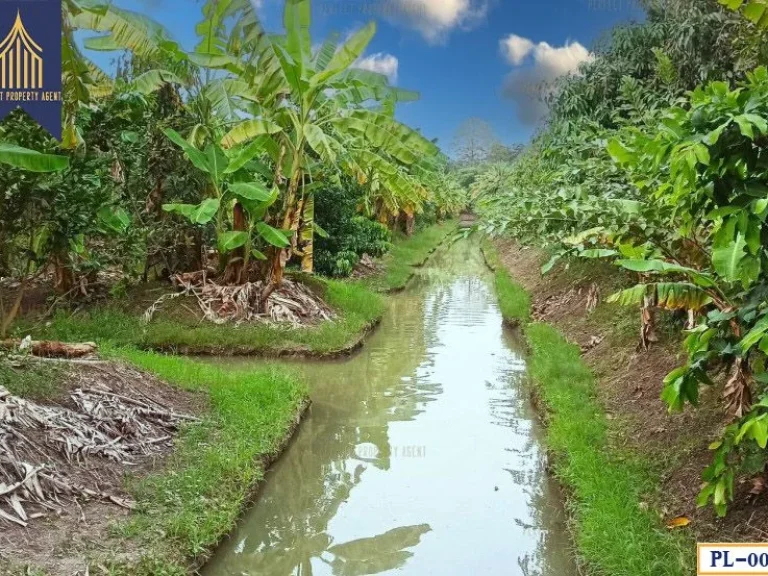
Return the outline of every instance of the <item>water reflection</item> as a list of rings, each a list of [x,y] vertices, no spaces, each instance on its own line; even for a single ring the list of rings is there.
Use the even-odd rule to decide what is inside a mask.
[[[492,287],[476,246],[464,240],[440,255],[420,273],[409,290],[394,298],[385,322],[360,355],[346,361],[300,364],[310,382],[313,407],[290,450],[275,466],[257,504],[203,572],[208,575],[317,575],[352,576],[395,572],[410,574],[466,574],[481,573],[563,576],[575,573],[567,552],[559,501],[547,478],[524,383],[525,366],[512,337],[503,330]]]

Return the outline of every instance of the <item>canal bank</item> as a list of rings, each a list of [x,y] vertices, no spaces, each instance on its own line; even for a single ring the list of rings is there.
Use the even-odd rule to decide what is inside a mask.
[[[286,454],[269,471],[260,497],[202,572],[209,576],[236,574],[369,574],[378,573],[429,574],[510,573],[558,576],[574,573],[559,492],[547,473],[546,456],[540,445],[541,429],[529,401],[525,362],[513,332],[504,329],[492,282],[476,244],[464,240],[438,251],[416,275],[406,290],[394,296],[380,327],[355,358],[326,362],[286,363],[302,371],[314,404]]]
[[[637,350],[639,320],[637,311],[607,303],[604,298],[620,289],[627,280],[616,274],[614,267],[593,261],[579,260],[563,262],[543,276],[540,268],[551,258],[544,250],[520,246],[511,240],[483,241],[484,258],[493,272],[506,322],[519,325],[528,351],[528,361],[533,389],[545,429],[544,440],[551,457],[552,470],[565,489],[569,521],[581,574],[621,576],[687,576],[695,571],[695,535],[702,541],[716,541],[719,528],[710,510],[697,510],[695,498],[701,480],[691,454],[707,455],[706,446],[694,448],[694,436],[704,430],[715,430],[718,420],[709,417],[716,393],[703,398],[704,407],[694,414],[669,414],[660,398],[663,377],[675,366],[680,343],[661,330],[653,351]]]

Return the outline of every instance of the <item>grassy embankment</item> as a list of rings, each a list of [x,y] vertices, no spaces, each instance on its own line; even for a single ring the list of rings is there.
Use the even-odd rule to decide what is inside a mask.
[[[178,299],[170,301],[166,311],[161,309],[149,324],[145,323],[142,317],[143,312],[150,304],[138,306],[132,301],[119,301],[74,314],[60,313],[40,332],[32,331],[35,337],[68,341],[89,340],[112,342],[117,345],[137,347],[141,349],[192,355],[331,356],[351,351],[361,342],[363,336],[378,323],[385,309],[384,299],[359,283],[329,280],[322,281],[325,286],[325,300],[340,314],[338,319],[311,327],[295,328],[264,324],[220,325],[200,321],[199,317],[187,312],[196,304]]]
[[[259,369],[237,369],[213,366],[187,359],[128,349],[115,350],[116,356],[169,382],[186,390],[203,391],[209,395],[212,412],[210,420],[203,424],[186,428],[164,473],[130,483],[130,489],[139,504],[137,511],[115,529],[118,537],[140,539],[143,553],[139,564],[117,564],[114,568],[117,574],[139,575],[184,573],[197,566],[230,531],[263,477],[265,471],[286,444],[307,404],[306,389],[297,374],[283,368],[266,366]]]
[[[368,279],[364,282],[369,288],[378,292],[396,292],[404,289],[414,274],[414,267],[422,266],[430,256],[448,237],[456,228],[456,222],[452,220],[421,229],[409,238],[398,234],[394,240],[392,250],[382,259],[383,273]]]
[[[195,355],[237,355],[331,357],[351,352],[360,346],[366,334],[379,323],[387,304],[380,293],[403,289],[411,277],[415,266],[420,266],[456,226],[453,221],[423,228],[410,238],[400,236],[396,238],[391,252],[382,259],[383,272],[375,277],[360,281],[316,280],[328,304],[339,313],[339,319],[312,327],[296,328],[257,324],[234,326],[201,322],[199,317],[189,312],[196,305],[181,298],[167,302],[148,325],[143,321],[142,314],[157,297],[157,293],[139,297],[135,295],[97,308],[72,314],[60,313],[43,329],[23,327],[21,333],[31,332],[36,337],[69,341],[85,340],[108,341],[117,345],[137,347],[141,349]]]
[[[363,282],[327,281],[326,299],[343,317],[315,328],[292,330],[263,326],[241,328],[185,325],[177,321],[163,320],[144,326],[138,314],[130,315],[123,307],[113,305],[73,316],[58,315],[40,336],[65,340],[98,340],[104,356],[125,361],[182,389],[204,393],[210,400],[211,412],[200,425],[189,426],[181,432],[176,449],[161,472],[142,478],[127,478],[127,489],[139,505],[126,521],[119,523],[91,555],[94,565],[108,566],[110,574],[137,576],[163,574],[185,574],[199,566],[216,544],[230,531],[270,464],[290,437],[307,403],[306,389],[296,374],[287,369],[268,366],[258,369],[222,368],[179,356],[168,356],[138,348],[197,351],[207,347],[226,354],[231,347],[244,351],[304,350],[320,354],[338,352],[380,319],[386,302],[372,288],[384,291],[403,287],[412,274],[412,267],[420,265],[454,227],[448,224],[426,228],[409,239],[399,238],[385,264],[385,274],[375,280]],[[60,366],[31,365],[21,370],[0,366],[0,383],[16,394],[41,401],[54,400],[60,395]],[[121,552],[127,549],[142,551],[126,560]]]
[[[522,327],[529,347],[528,368],[538,397],[545,411],[546,441],[553,460],[555,474],[565,487],[577,558],[589,574],[619,576],[681,576],[689,574],[695,549],[689,535],[668,530],[649,504],[659,497],[659,463],[650,454],[630,449],[620,439],[622,422],[608,418],[599,396],[595,374],[585,362],[580,348],[568,342],[559,330],[549,324],[531,321],[531,295],[513,279],[501,262],[494,246],[485,240],[483,247],[489,267],[494,268],[500,307],[506,322]],[[595,310],[608,330],[625,331],[625,313],[611,306],[611,310]],[[626,340],[626,334],[615,333],[617,338]]]
[[[492,244],[484,240],[482,246],[483,255],[487,264],[492,270],[494,274],[499,307],[505,323],[512,327],[523,326],[530,322],[531,310],[531,297],[523,287],[513,281],[509,273],[503,266]]]
[[[159,470],[147,476],[125,476],[126,489],[138,505],[125,520],[115,520],[107,533],[93,535],[98,541],[83,542],[76,550],[63,552],[88,561],[96,573],[105,568],[110,575],[150,576],[186,574],[195,570],[231,529],[253,495],[269,465],[282,451],[308,404],[306,388],[297,374],[285,368],[266,365],[257,369],[220,367],[189,359],[103,344],[101,356],[127,362],[162,379],[180,389],[200,393],[207,399],[208,413],[202,415],[202,422],[184,427],[175,442],[175,450]],[[59,400],[65,392],[63,366],[29,363],[23,370],[0,364],[0,383],[13,393],[42,402]],[[17,573],[45,574],[34,567],[21,566]],[[45,524],[31,526],[31,530],[45,530]],[[24,559],[11,558],[18,563]]]

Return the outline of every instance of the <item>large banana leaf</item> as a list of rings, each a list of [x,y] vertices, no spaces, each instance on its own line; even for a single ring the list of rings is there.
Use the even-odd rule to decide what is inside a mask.
[[[69,163],[68,157],[41,153],[39,152],[8,143],[0,142],[0,163],[6,164],[15,167],[34,172],[53,172],[60,171],[68,167]]]
[[[170,72],[162,70],[150,70],[135,78],[129,85],[127,89],[144,94],[151,94],[160,88],[165,84],[177,84],[184,86],[184,81],[174,74]]]
[[[226,174],[234,173],[241,169],[259,154],[265,151],[266,147],[266,136],[263,136],[256,139],[243,148],[230,153],[230,160],[228,165],[224,172]]]
[[[238,12],[250,9],[250,3],[245,0],[207,0],[203,7],[204,18],[196,25],[196,32],[200,40],[194,52],[209,54],[222,54],[226,52],[226,43],[225,36],[227,19],[235,16]]]
[[[247,100],[249,89],[248,83],[232,78],[223,78],[214,80],[208,83],[203,90],[203,94],[210,104],[211,108],[221,121],[228,121],[241,118],[240,113],[243,109],[243,100]]]
[[[324,161],[331,165],[335,164],[336,159],[336,155],[329,141],[330,137],[325,134],[321,128],[314,124],[306,124],[304,127],[304,134],[307,141],[311,147],[320,157]]]
[[[361,56],[371,41],[376,32],[376,22],[371,22],[351,36],[347,42],[338,49],[331,59],[325,70],[318,72],[311,78],[310,83],[312,88],[321,86],[328,80],[350,68],[355,61]]]
[[[207,157],[204,153],[192,145],[173,129],[168,128],[163,130],[164,133],[168,138],[182,149],[195,167],[211,175],[212,170]]]
[[[78,14],[70,16],[74,29],[82,29],[108,33],[109,41],[105,40],[99,41],[121,49],[129,50],[135,54],[147,58],[151,57],[159,51],[159,40],[170,37],[162,26],[142,14],[119,8],[111,4],[85,8],[81,10]]]
[[[225,69],[235,74],[242,73],[243,67],[240,61],[236,58],[228,54],[214,54],[195,52],[191,52],[186,56],[191,62],[199,66],[214,69]]]
[[[668,283],[659,283],[639,284],[631,288],[617,292],[608,298],[608,302],[627,306],[640,305],[649,296],[658,307],[670,310],[699,310],[710,304],[712,300],[705,290],[694,284],[682,282],[670,282]]]
[[[311,40],[310,35],[311,13],[310,0],[286,0],[284,12],[284,24],[286,32],[286,41],[285,48],[299,71],[300,76],[311,58]]]
[[[720,3],[732,10],[737,11],[741,10],[744,16],[758,26],[764,29],[768,29],[768,0],[719,0]]]
[[[314,58],[314,68],[317,73],[325,70],[336,52],[338,45],[339,34],[334,32],[329,35],[317,51]]]
[[[111,35],[106,35],[102,36],[98,36],[87,38],[83,41],[83,46],[89,50],[100,51],[114,51],[123,50],[123,47],[119,45]]]
[[[278,61],[279,61],[283,76],[293,92],[296,102],[302,102],[304,95],[309,89],[309,84],[303,79],[302,74],[301,64],[296,62],[293,57],[282,44],[282,39],[277,38],[273,42],[274,52]]]
[[[212,143],[207,146],[205,153],[207,159],[207,163],[210,168],[210,173],[214,181],[218,184],[222,182],[224,174],[230,161],[220,146]]]
[[[265,134],[275,134],[282,131],[282,127],[272,122],[261,119],[250,119],[242,122],[238,124],[223,137],[222,144],[226,149],[248,141]]]

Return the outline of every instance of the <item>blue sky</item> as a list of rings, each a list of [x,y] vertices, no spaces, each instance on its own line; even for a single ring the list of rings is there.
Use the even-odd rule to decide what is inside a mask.
[[[635,0],[313,0],[313,41],[319,42],[332,30],[346,35],[372,18],[378,21],[378,32],[366,54],[370,59],[364,64],[392,74],[397,85],[421,92],[421,101],[400,105],[398,117],[409,124],[420,128],[426,136],[437,139],[448,153],[455,129],[468,117],[479,117],[489,122],[503,143],[526,142],[530,137],[542,112],[528,88],[572,69],[591,55],[589,51],[600,36],[617,23],[643,18]],[[116,0],[119,6],[146,13],[163,24],[186,49],[195,45],[194,25],[200,20],[202,3],[189,0]],[[281,31],[282,0],[251,0],[258,3],[262,20],[269,31]]]

